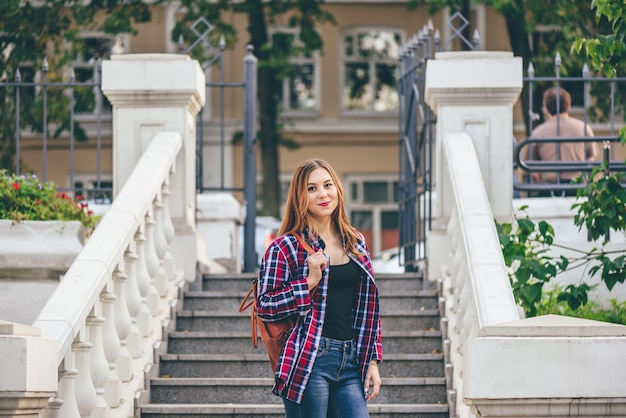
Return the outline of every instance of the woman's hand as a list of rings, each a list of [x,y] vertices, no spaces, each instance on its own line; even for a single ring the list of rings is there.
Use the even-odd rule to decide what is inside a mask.
[[[380,390],[381,384],[381,380],[378,368],[378,364],[377,360],[372,360],[368,369],[365,382],[366,401],[373,400],[378,396]],[[371,384],[371,389],[369,388]]]
[[[317,286],[320,281],[322,277],[322,270],[325,269],[327,261],[325,256],[322,250],[318,250],[318,251],[310,255],[307,259],[308,268],[309,272],[308,273],[307,282],[309,290],[311,290]]]

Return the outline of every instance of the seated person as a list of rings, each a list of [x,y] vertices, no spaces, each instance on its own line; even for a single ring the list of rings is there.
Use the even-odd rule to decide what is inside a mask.
[[[593,133],[590,127],[580,120],[569,116],[569,112],[571,105],[571,96],[564,88],[550,88],[543,93],[543,104],[547,119],[532,131],[532,138],[543,138],[564,137],[568,138],[585,137],[592,137]],[[556,143],[547,141],[532,144],[532,160],[551,161],[594,161],[597,156],[597,150],[594,142],[570,142]],[[560,183],[569,184],[571,180],[579,176],[581,172],[532,172],[533,183]],[[562,191],[547,190],[539,192],[538,196],[576,196],[576,189]]]

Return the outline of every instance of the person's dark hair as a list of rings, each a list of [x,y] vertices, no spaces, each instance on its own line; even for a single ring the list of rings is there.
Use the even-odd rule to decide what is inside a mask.
[[[314,225],[308,212],[308,198],[307,185],[309,176],[311,172],[318,168],[323,168],[330,174],[332,181],[337,189],[338,199],[338,205],[331,216],[332,220],[337,227],[341,236],[344,237],[346,250],[356,255],[360,255],[356,249],[357,235],[351,226],[345,210],[344,197],[345,196],[343,187],[336,173],[328,163],[319,159],[310,159],[303,162],[295,171],[291,182],[281,225],[278,233],[279,235],[300,233],[308,227],[313,235],[317,235],[318,231],[314,230]]]
[[[562,114],[563,113],[568,113],[570,109],[571,105],[571,95],[564,88],[560,87],[558,90],[558,97],[557,94],[557,88],[553,87],[545,91],[543,97],[543,104],[548,113],[554,117],[557,113],[557,99],[558,101],[558,112]]]

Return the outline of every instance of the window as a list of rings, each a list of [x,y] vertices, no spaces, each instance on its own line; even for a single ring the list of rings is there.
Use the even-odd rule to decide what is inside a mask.
[[[397,110],[398,106],[397,77],[397,62],[402,38],[400,32],[389,29],[357,28],[346,30],[343,34],[342,50],[343,56],[343,64],[342,108],[347,111],[378,112],[389,112]]]
[[[380,175],[378,176],[349,176],[346,180],[346,206],[352,224],[364,234],[367,243],[373,255],[376,255],[382,251],[398,246],[398,184],[397,175]]]
[[[272,33],[272,45],[279,57],[282,55],[289,58],[289,66],[288,73],[276,90],[278,95],[278,101],[284,112],[291,113],[304,113],[317,111],[318,105],[318,86],[317,53],[301,52],[302,46],[294,30],[281,28]]]

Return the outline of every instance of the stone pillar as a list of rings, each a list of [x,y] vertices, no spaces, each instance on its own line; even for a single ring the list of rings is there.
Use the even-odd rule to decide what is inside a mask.
[[[197,62],[184,55],[172,54],[131,54],[113,56],[111,60],[102,63],[102,90],[113,106],[113,176],[114,196],[120,191],[146,147],[159,131],[177,131],[183,139],[183,147],[176,161],[176,170],[170,183],[170,212],[176,231],[172,251],[178,266],[183,266],[187,280],[195,280],[196,244],[195,207],[195,194],[196,116],[205,102],[205,76],[201,67]]]
[[[512,159],[513,107],[523,86],[522,58],[515,57],[509,52],[493,52],[471,51],[469,52],[441,52],[436,54],[434,59],[428,61],[426,71],[426,101],[437,116],[436,135],[435,189],[437,193],[435,217],[446,219],[449,212],[449,201],[446,197],[447,191],[442,189],[441,141],[448,132],[466,131],[473,140],[493,213],[499,221],[510,221],[512,217]]]
[[[56,394],[58,387],[58,376],[56,359],[57,355],[57,342],[52,340],[41,338],[39,329],[35,327],[3,321],[0,321],[0,380],[0,416],[35,418],[41,417],[43,410],[47,407],[49,398]]]
[[[197,195],[198,214],[197,219],[198,234],[203,238],[205,245],[204,253],[205,263],[213,260],[231,272],[242,272],[243,232],[241,228],[244,210],[237,200],[229,193],[206,193]]]

